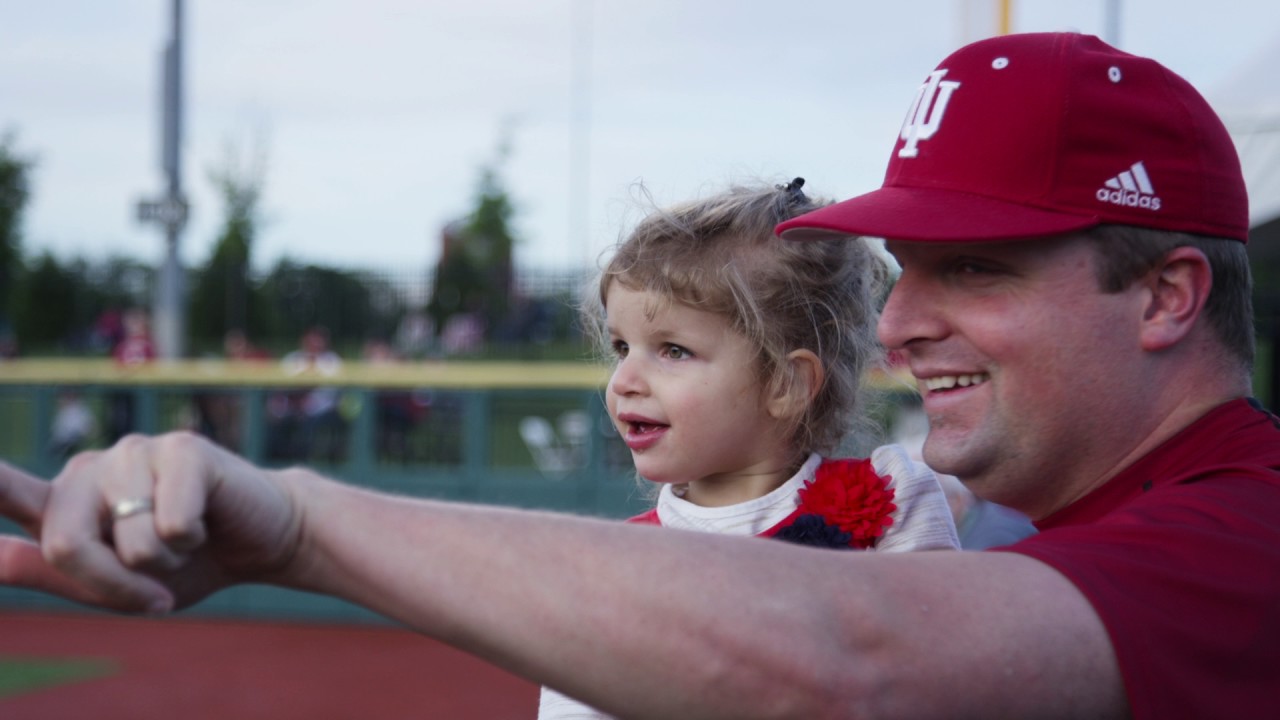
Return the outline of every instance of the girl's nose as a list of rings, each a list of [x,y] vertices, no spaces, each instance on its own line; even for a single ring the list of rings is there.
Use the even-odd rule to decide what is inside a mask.
[[[640,359],[629,356],[620,360],[616,365],[609,384],[609,391],[618,396],[632,396],[642,394],[647,391],[647,385],[644,380]]]

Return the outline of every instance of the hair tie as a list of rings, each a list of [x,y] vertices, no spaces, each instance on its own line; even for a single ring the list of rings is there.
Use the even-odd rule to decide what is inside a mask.
[[[788,201],[794,204],[805,204],[809,201],[802,190],[805,180],[801,177],[797,177],[785,185],[775,185],[776,189],[788,194]]]

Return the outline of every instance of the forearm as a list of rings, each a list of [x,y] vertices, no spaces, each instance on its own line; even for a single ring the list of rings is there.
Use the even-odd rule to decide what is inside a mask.
[[[290,583],[344,597],[619,717],[769,718],[774,717],[1123,717],[1125,696],[1104,629],[1084,598],[1064,578],[1035,560],[1007,553],[930,552],[892,555],[815,550],[772,541],[691,533],[567,516],[398,498],[327,483],[307,494],[304,539]]]
[[[596,707],[628,717],[794,717],[803,710],[796,702],[823,704],[822,694],[844,683],[857,668],[838,633],[831,632],[831,610],[809,591],[815,577],[796,570],[781,543],[707,536],[580,518],[391,498],[346,487],[332,486],[309,495],[304,546],[293,583],[353,600],[541,683],[574,693]]]

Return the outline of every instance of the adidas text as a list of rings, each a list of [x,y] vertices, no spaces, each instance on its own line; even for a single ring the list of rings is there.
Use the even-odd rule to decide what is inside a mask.
[[[1096,196],[1099,201],[1107,202],[1117,205],[1147,209],[1154,211],[1158,211],[1162,205],[1159,197],[1143,194],[1137,191],[1111,190],[1101,188],[1097,190]]]
[[[1160,210],[1161,202],[1155,191],[1153,184],[1142,161],[1138,161],[1114,177],[1105,181],[1104,186],[1096,191],[1096,200],[1126,207],[1133,207],[1156,211]]]

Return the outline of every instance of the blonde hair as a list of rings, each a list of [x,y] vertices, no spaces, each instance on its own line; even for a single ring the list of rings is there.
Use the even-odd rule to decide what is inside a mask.
[[[784,185],[734,186],[715,196],[651,212],[615,249],[583,307],[583,318],[602,352],[609,352],[609,337],[603,325],[608,292],[613,283],[722,316],[734,330],[758,347],[757,368],[761,384],[770,394],[794,392],[796,379],[786,355],[801,348],[812,351],[822,362],[825,378],[813,399],[793,421],[790,439],[797,452],[830,452],[838,446],[858,418],[861,377],[882,355],[875,333],[878,307],[889,274],[883,260],[860,238],[834,234],[827,240],[782,241],[773,234],[776,224],[823,206],[802,193],[803,178]]]

